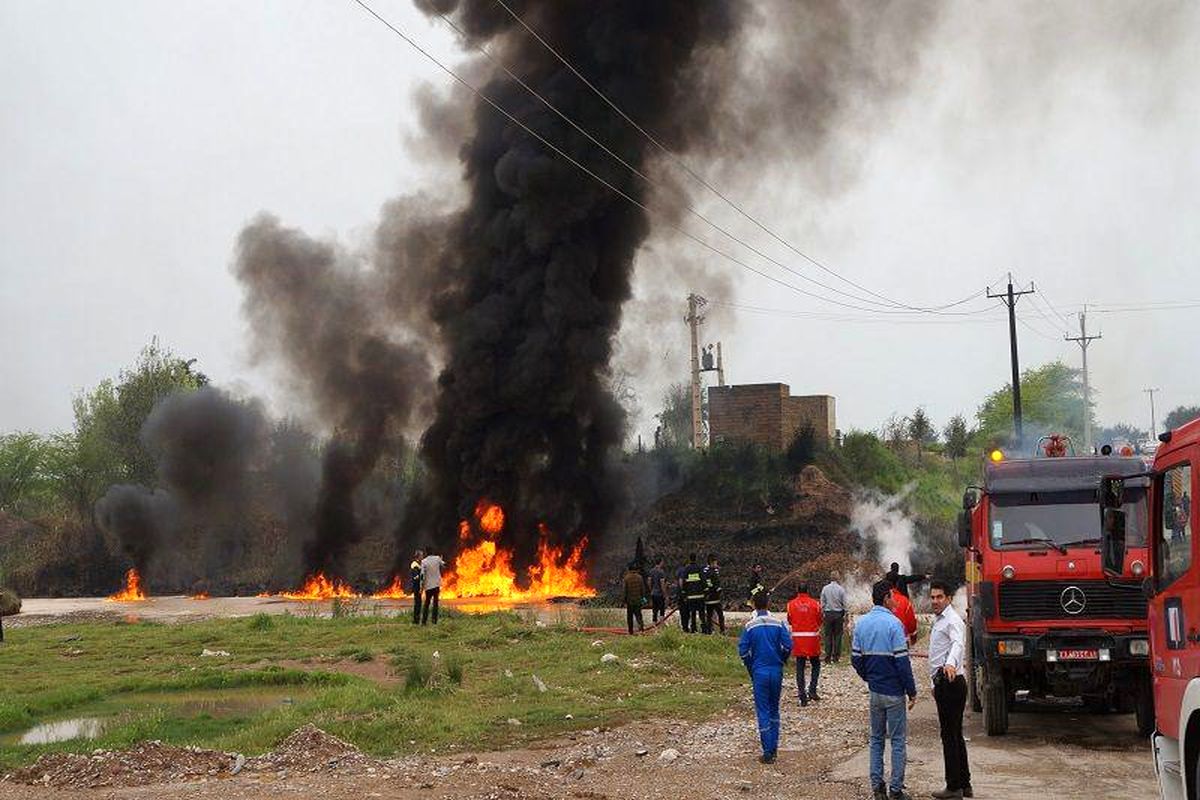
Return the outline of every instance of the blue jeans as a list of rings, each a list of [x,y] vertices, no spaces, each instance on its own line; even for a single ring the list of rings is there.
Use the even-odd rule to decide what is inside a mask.
[[[870,696],[870,727],[869,772],[872,788],[884,784],[883,763],[885,734],[891,742],[891,781],[888,788],[894,793],[899,793],[904,785],[906,758],[907,714],[906,697],[885,695],[872,692]]]
[[[752,687],[760,739],[764,755],[773,756],[777,751],[780,729],[780,703],[783,675],[782,668],[754,670],[751,674]]]

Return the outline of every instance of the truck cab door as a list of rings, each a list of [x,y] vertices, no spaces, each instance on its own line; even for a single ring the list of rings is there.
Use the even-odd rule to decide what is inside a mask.
[[[1200,562],[1196,557],[1197,538],[1191,505],[1197,477],[1190,461],[1183,458],[1161,469],[1153,487],[1153,513],[1151,517],[1151,556],[1154,560],[1155,593],[1149,604],[1149,625],[1151,641],[1151,668],[1155,689],[1159,729],[1170,736],[1180,739],[1179,714],[1184,692],[1190,679],[1200,673]]]

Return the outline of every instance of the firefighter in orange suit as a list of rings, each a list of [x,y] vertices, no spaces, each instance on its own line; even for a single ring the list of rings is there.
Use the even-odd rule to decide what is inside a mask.
[[[793,647],[792,651],[796,664],[796,676],[799,704],[803,707],[810,703],[819,701],[817,689],[821,663],[821,646],[820,631],[824,620],[820,602],[810,595],[807,582],[802,581],[797,584],[796,596],[787,605],[787,618],[792,635]],[[807,665],[811,665],[811,682],[805,685]]]

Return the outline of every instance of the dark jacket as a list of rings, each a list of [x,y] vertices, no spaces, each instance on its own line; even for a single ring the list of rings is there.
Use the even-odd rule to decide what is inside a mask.
[[[645,582],[641,574],[634,570],[628,570],[624,577],[624,601],[627,606],[641,607],[646,594],[645,589]]]

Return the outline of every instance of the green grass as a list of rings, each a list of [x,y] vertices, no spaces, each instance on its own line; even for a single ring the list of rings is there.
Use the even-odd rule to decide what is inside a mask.
[[[480,616],[450,615],[437,627],[414,627],[406,619],[348,615],[332,619],[284,616],[162,625],[106,623],[43,626],[8,630],[0,651],[4,690],[0,698],[0,771],[27,762],[49,749],[85,752],[97,747],[121,747],[146,738],[255,753],[269,749],[298,726],[310,721],[380,757],[425,748],[496,748],[573,729],[649,717],[702,718],[726,706],[746,681],[733,639],[683,635],[671,627],[651,637],[627,637],[574,632],[561,626],[540,627],[508,612]],[[221,716],[189,713],[181,704],[158,701],[215,689],[230,697],[251,696],[269,687],[297,687],[293,704]],[[71,716],[105,716],[119,714],[101,738],[34,747],[12,744],[12,737],[35,724]],[[394,680],[383,682],[338,671],[341,666],[366,664],[394,674]],[[200,658],[204,649],[229,651],[229,658]],[[620,658],[615,664],[601,664],[600,657],[610,651]],[[531,678],[534,673],[550,688],[542,693]],[[508,718],[520,719],[522,727],[506,725]]]

